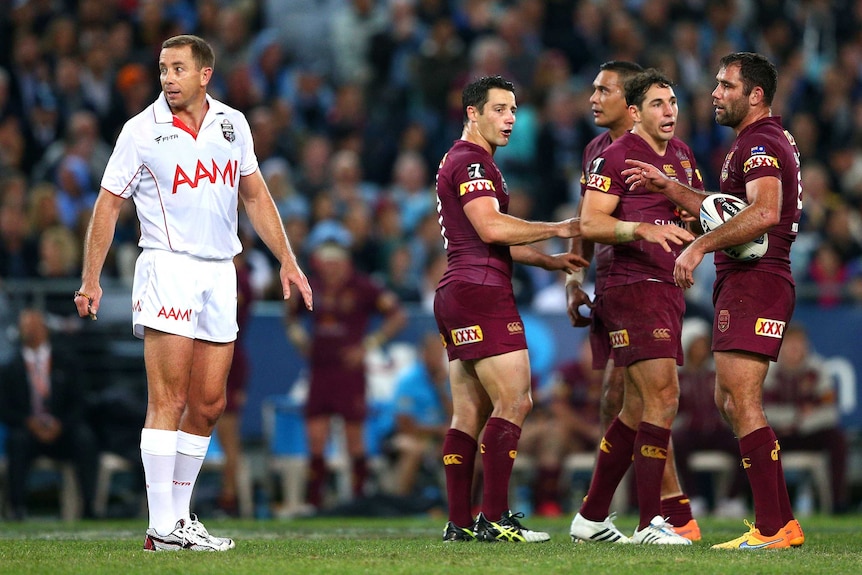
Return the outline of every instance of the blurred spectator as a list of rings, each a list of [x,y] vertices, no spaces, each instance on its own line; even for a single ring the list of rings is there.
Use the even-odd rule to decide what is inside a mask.
[[[532,489],[535,514],[546,516],[560,516],[563,512],[564,503],[560,490],[562,475],[562,466],[567,455],[577,453],[588,453],[595,450],[602,435],[598,417],[602,383],[602,372],[592,369],[592,354],[588,339],[584,337],[576,358],[558,366],[537,393],[536,406],[523,429],[518,451],[535,458],[536,469]]]
[[[819,244],[816,249],[808,269],[808,277],[817,287],[817,302],[819,306],[826,308],[838,305],[844,301],[844,295],[843,291],[849,277],[847,266],[842,260],[840,253],[830,241],[826,240]]]
[[[89,173],[100,175],[104,172],[112,148],[100,135],[98,118],[93,111],[82,109],[74,112],[69,116],[63,138],[55,141],[48,147],[38,163],[33,170],[31,179],[35,182],[54,182],[60,164],[67,155],[75,155],[86,161]]]
[[[74,463],[83,499],[83,517],[95,518],[93,507],[98,466],[98,454],[96,440],[83,415],[85,392],[84,383],[79,377],[77,361],[52,345],[43,314],[36,309],[24,309],[19,316],[20,349],[11,362],[0,369],[0,419],[8,428],[6,449],[8,462],[8,503],[10,518],[21,521],[27,517],[26,498],[30,465],[37,456],[44,456]]]
[[[395,466],[395,494],[402,496],[417,496],[423,471],[434,480],[434,484],[440,486],[441,469],[439,463],[443,440],[451,419],[451,399],[448,384],[448,362],[438,332],[429,332],[422,336],[419,343],[417,360],[398,379],[392,399],[395,413],[395,428],[392,444],[396,455]]]
[[[71,229],[77,228],[83,216],[89,216],[89,211],[95,203],[97,195],[97,191],[92,174],[86,161],[77,155],[68,154],[58,163],[55,179],[57,187],[57,200],[61,222]]]
[[[353,83],[364,86],[371,80],[372,72],[369,55],[370,51],[371,38],[385,28],[388,22],[388,14],[383,2],[375,0],[348,0],[342,8],[336,12],[331,22],[330,38],[332,43],[331,50],[335,67],[333,76],[336,84]]]
[[[30,237],[24,207],[18,203],[4,200],[0,205],[0,277],[7,279],[19,279],[36,277],[38,273],[39,255],[38,241],[34,238]]]
[[[299,298],[295,296],[286,301],[285,314],[288,338],[308,360],[310,372],[309,394],[305,408],[306,426],[309,447],[310,471],[307,495],[308,503],[319,509],[324,505],[324,491],[328,478],[324,452],[330,433],[331,419],[335,416],[343,417],[347,452],[350,461],[353,497],[362,497],[368,472],[364,439],[364,430],[367,413],[365,359],[367,351],[388,342],[404,325],[406,317],[395,294],[382,288],[367,276],[353,269],[348,250],[349,242],[324,241],[313,248],[311,282],[315,297],[315,308],[309,332],[304,326]],[[382,315],[382,322],[377,330],[369,332],[371,320]]]
[[[401,212],[402,227],[405,234],[411,235],[423,217],[436,209],[436,194],[429,184],[427,167],[422,157],[417,152],[407,151],[399,154],[393,167],[392,183],[385,192],[386,199],[394,203]]]
[[[834,512],[847,512],[849,503],[847,485],[848,448],[846,435],[840,424],[835,383],[823,366],[823,359],[811,348],[806,329],[800,324],[789,324],[784,331],[784,342],[777,362],[771,364],[764,386],[764,410],[780,441],[782,451],[822,451],[828,453],[831,478]]]
[[[691,501],[694,512],[707,511],[711,502],[717,514],[729,517],[744,516],[746,509],[743,494],[747,479],[741,465],[734,466],[728,492],[719,494],[720,501],[708,501],[704,485],[691,468],[689,461],[693,453],[700,450],[715,450],[730,454],[736,462],[740,456],[738,443],[729,426],[722,418],[715,403],[715,370],[711,349],[711,324],[705,320],[691,317],[683,319],[682,342],[685,360],[684,365],[679,368],[680,394],[679,406],[672,433],[678,476]]]

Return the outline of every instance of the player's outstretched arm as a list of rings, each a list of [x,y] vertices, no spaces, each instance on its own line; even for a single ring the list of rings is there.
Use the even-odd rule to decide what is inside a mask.
[[[660,170],[651,164],[638,160],[626,159],[626,164],[631,166],[621,172],[630,190],[643,186],[650,191],[664,194],[671,201],[691,214],[698,214],[702,203],[708,194],[695,189],[680,182],[669,178]]]
[[[557,222],[548,222],[528,221],[500,212],[499,204],[495,197],[483,196],[473,199],[464,205],[464,212],[483,242],[510,246],[530,244],[536,242],[555,237],[564,238],[580,237],[580,223],[577,217]]]
[[[100,285],[100,277],[107,254],[113,241],[116,225],[124,199],[102,188],[95,203],[85,237],[81,287],[75,294],[74,300],[79,316],[95,319],[98,312],[103,291]]]
[[[252,174],[241,177],[239,192],[251,222],[255,230],[280,263],[280,276],[285,300],[290,298],[292,284],[296,285],[302,296],[307,309],[313,310],[312,291],[306,276],[300,268],[285,231],[273,199],[259,170]]]

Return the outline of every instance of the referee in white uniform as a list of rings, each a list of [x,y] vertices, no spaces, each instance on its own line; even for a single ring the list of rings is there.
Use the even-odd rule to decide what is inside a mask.
[[[291,283],[296,284],[307,308],[312,309],[312,290],[294,255],[274,203],[259,170],[249,126],[243,114],[208,96],[206,90],[213,73],[214,55],[210,45],[197,36],[181,35],[165,40],[158,60],[162,92],[156,101],[124,125],[106,169],[86,237],[82,283],[74,299],[80,316],[96,317],[102,294],[99,279],[124,199],[134,200],[142,232],[139,244],[143,251],[136,263],[132,300],[134,334],[143,339],[148,386],[147,416],[140,443],[145,475],[150,518],[143,548],[153,551],[186,549],[221,551],[235,547],[231,539],[210,536],[188,506],[214,427],[225,406],[225,389],[238,327],[236,320],[236,276],[232,258],[242,249],[237,235],[238,199],[242,201],[256,231],[281,264],[280,276],[285,299],[289,297]]]

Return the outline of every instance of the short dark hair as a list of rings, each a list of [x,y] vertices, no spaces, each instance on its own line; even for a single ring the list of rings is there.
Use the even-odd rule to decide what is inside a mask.
[[[189,46],[191,49],[192,55],[199,70],[207,67],[212,68],[214,67],[215,58],[213,50],[209,43],[197,36],[193,35],[178,35],[165,40],[162,45],[162,49]]]
[[[758,53],[746,52],[734,52],[723,57],[720,61],[720,65],[723,69],[733,65],[740,65],[740,74],[743,84],[744,94],[748,96],[755,87],[760,86],[763,90],[765,103],[770,107],[777,89],[777,69],[766,57]]]
[[[603,63],[599,66],[600,71],[605,71],[614,72],[618,74],[623,83],[633,76],[643,71],[643,67],[636,63],[622,60],[611,60]]]
[[[488,94],[490,89],[502,89],[514,93],[515,89],[514,84],[498,75],[496,76],[484,76],[468,84],[462,91],[462,108],[466,122],[466,113],[468,107],[475,107],[481,113],[488,100]]]
[[[667,87],[673,87],[672,81],[660,71],[654,68],[649,68],[633,76],[625,82],[625,92],[626,102],[629,106],[634,105],[640,109],[644,101],[647,92],[652,86]]]

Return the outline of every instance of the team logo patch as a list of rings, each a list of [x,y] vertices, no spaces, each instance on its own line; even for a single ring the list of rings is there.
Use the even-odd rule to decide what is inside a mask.
[[[233,125],[227,120],[223,120],[221,124],[221,129],[224,137],[227,141],[231,143],[235,141],[235,134]]]
[[[511,322],[507,324],[508,333],[511,335],[516,334],[520,334],[524,332],[523,326],[521,322]]]
[[[666,449],[657,446],[649,445],[642,445],[640,451],[641,455],[648,458],[663,459],[667,459],[667,453]]]
[[[763,167],[767,167],[779,169],[780,167],[778,159],[772,156],[762,155],[755,155],[746,160],[743,166],[743,172],[746,173],[750,170]]]
[[[720,310],[717,321],[717,326],[720,332],[724,333],[729,329],[730,325],[730,314],[729,310],[724,309]]]
[[[609,332],[609,337],[610,343],[612,348],[620,348],[629,346],[630,342],[629,335],[626,329],[621,330]]]
[[[603,192],[608,192],[610,187],[611,181],[609,177],[600,175],[600,174],[591,173],[588,178],[588,182],[587,185],[589,188],[593,188]]]
[[[662,168],[664,172],[668,177],[676,179],[677,175],[677,173],[675,169],[672,164],[663,164]]]
[[[659,341],[668,341],[671,339],[670,330],[669,328],[655,328],[652,333],[653,339]]]
[[[787,322],[764,318],[758,318],[755,325],[755,334],[759,336],[772,337],[770,338],[782,339],[786,323]]]
[[[477,191],[490,191],[495,192],[496,190],[493,182],[484,178],[483,180],[477,180],[461,183],[459,187],[459,195],[463,196],[469,193]]]
[[[483,333],[481,327],[477,325],[451,330],[451,338],[455,346],[459,346],[483,341]]]
[[[784,134],[789,143],[793,146],[795,146],[796,145],[795,138],[791,135],[789,131],[785,130],[784,129]]]
[[[477,179],[486,177],[486,173],[483,165],[479,163],[474,163],[467,166],[468,177],[471,179]]]

